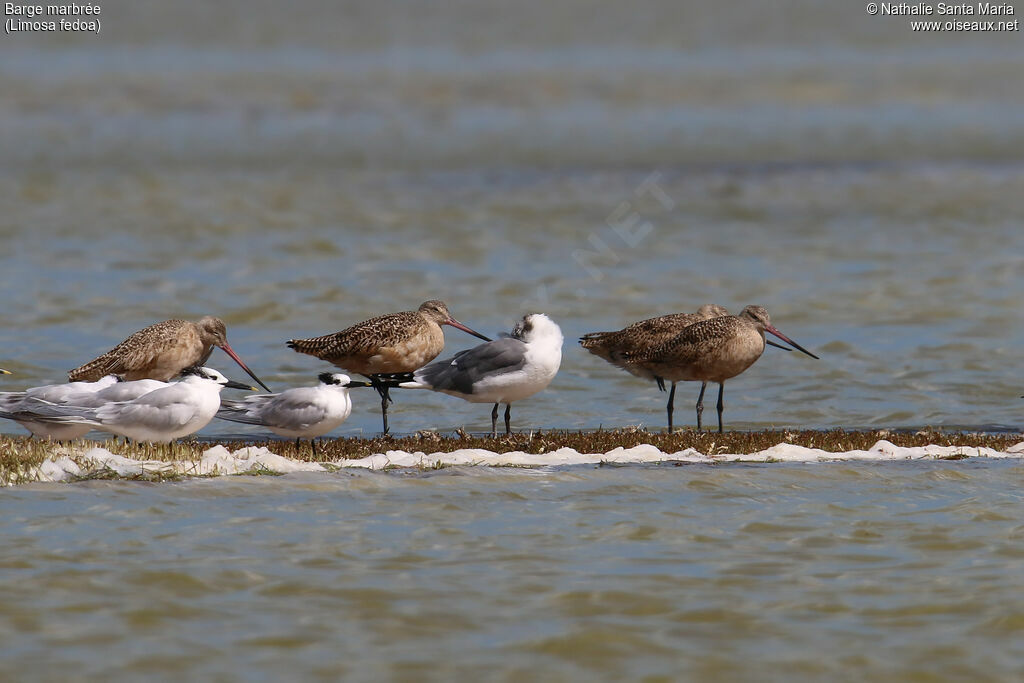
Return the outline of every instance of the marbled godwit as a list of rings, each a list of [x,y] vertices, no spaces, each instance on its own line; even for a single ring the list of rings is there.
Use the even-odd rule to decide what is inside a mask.
[[[817,357],[783,334],[772,325],[767,311],[762,306],[747,306],[739,316],[724,316],[697,322],[685,328],[670,340],[655,348],[625,355],[627,362],[641,364],[662,382],[668,380],[674,385],[679,381],[702,381],[702,386],[696,407],[698,431],[700,430],[704,393],[708,382],[716,382],[720,386],[717,406],[719,425],[719,433],[723,431],[723,404],[724,382],[748,369],[763,353],[766,343],[764,332],[769,332],[812,358]],[[669,422],[671,431],[672,402],[670,398],[669,407]]]
[[[127,380],[153,379],[167,381],[177,377],[184,369],[201,365],[209,359],[214,346],[221,348],[255,381],[266,390],[271,391],[249,368],[239,357],[227,342],[225,324],[218,317],[206,316],[195,322],[177,319],[167,320],[147,327],[133,334],[111,350],[95,359],[69,372],[69,381],[94,381],[105,375],[118,375]]]
[[[711,304],[704,304],[694,313],[682,313],[665,315],[637,322],[617,331],[589,333],[580,338],[580,345],[592,353],[638,377],[655,381],[661,391],[665,390],[664,381],[644,363],[632,359],[667,342],[680,333],[686,327],[697,322],[728,315],[728,311],[722,306]],[[669,433],[673,428],[674,401],[676,386],[673,381],[666,406]],[[767,341],[770,345],[789,351],[786,347]]]
[[[636,322],[618,331],[589,333],[580,338],[580,346],[614,365],[642,378],[656,381],[660,390],[665,391],[664,382],[642,363],[626,361],[626,356],[634,356],[663,344],[681,332],[685,327],[700,321],[728,315],[728,310],[719,305],[704,304],[694,313],[681,313],[665,315]],[[668,430],[672,432],[673,410],[676,383],[672,383],[667,405],[668,421]]]
[[[428,389],[459,397],[472,403],[495,403],[492,412],[492,436],[496,436],[496,427],[499,404],[506,403],[505,416],[506,434],[510,434],[510,403],[526,398],[546,388],[555,376],[560,366],[563,337],[559,326],[544,314],[529,314],[517,324],[510,335],[458,353],[452,358],[432,363],[416,371],[411,380],[398,384],[404,388]]]
[[[222,419],[235,422],[263,426],[276,435],[296,438],[296,445],[302,437],[310,439],[314,455],[316,451],[314,439],[327,433],[343,423],[351,414],[352,404],[348,390],[350,386],[370,386],[364,382],[352,382],[348,375],[338,373],[321,373],[318,386],[292,388],[277,394],[261,394],[247,397],[241,400],[223,399],[216,416]]]
[[[98,407],[59,405],[40,402],[32,410],[34,419],[57,424],[80,424],[140,442],[166,443],[194,433],[205,426],[212,420],[220,406],[220,392],[224,387],[250,389],[255,388],[229,380],[216,370],[206,367],[195,367],[184,370],[182,380],[150,392],[130,401],[110,402]]]
[[[444,302],[429,299],[416,310],[377,316],[336,333],[308,339],[293,339],[286,342],[288,346],[296,351],[317,357],[345,370],[368,377],[381,396],[384,434],[388,433],[387,409],[390,385],[379,380],[378,375],[413,372],[434,359],[444,348],[444,336],[441,326],[447,324],[486,341],[491,339],[454,320]]]
[[[681,313],[665,315],[633,323],[618,331],[587,333],[579,339],[580,345],[591,353],[639,377],[652,380],[657,379],[646,368],[635,363],[628,362],[623,358],[627,354],[636,354],[648,349],[654,348],[668,341],[689,325],[707,319],[728,315],[728,311],[724,307],[712,304],[705,304],[694,313]]]
[[[92,400],[100,391],[117,384],[118,380],[116,376],[107,376],[95,382],[75,382],[32,387],[20,392],[0,392],[0,417],[13,420],[28,430],[32,435],[62,441],[79,438],[91,430],[91,426],[75,424],[55,424],[30,420],[25,412],[31,409],[32,399],[37,399],[59,405],[65,404],[80,405],[84,402]]]

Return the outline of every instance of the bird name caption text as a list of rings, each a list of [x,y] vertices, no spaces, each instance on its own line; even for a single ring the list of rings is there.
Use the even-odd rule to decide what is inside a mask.
[[[1016,14],[1014,4],[1004,2],[1000,3],[984,2],[971,3],[923,2],[872,2],[866,4],[866,13],[872,16],[893,16],[908,17],[911,30],[915,32],[988,32],[1020,31],[1020,19],[1008,19]]]
[[[101,28],[101,6],[93,3],[69,3],[38,5],[19,4],[5,1],[5,31],[9,34],[20,32],[87,32],[99,34]]]

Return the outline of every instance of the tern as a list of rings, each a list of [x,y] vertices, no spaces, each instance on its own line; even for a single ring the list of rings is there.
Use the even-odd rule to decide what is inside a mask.
[[[223,399],[215,417],[234,422],[263,426],[277,435],[296,438],[296,444],[302,438],[309,438],[316,456],[315,438],[326,434],[343,423],[350,415],[352,408],[349,387],[358,386],[370,386],[365,382],[353,382],[348,375],[337,373],[323,373],[318,376],[319,385],[310,387],[297,387],[275,394],[261,394],[247,397],[241,400]]]
[[[94,382],[76,382],[36,386],[17,392],[0,392],[0,416],[14,420],[27,429],[32,435],[62,441],[79,438],[91,430],[91,426],[83,424],[57,424],[31,420],[25,412],[31,409],[32,399],[44,401],[55,404],[67,404],[82,405],[93,399],[100,391],[117,385],[119,379],[115,376],[106,376]]]
[[[166,443],[192,434],[206,426],[213,418],[220,406],[220,392],[224,387],[253,390],[254,387],[229,380],[216,370],[206,367],[188,368],[183,374],[183,379],[144,394],[132,400],[107,402],[97,407],[87,406],[59,405],[40,401],[33,403],[32,414],[34,419],[59,424],[81,424],[135,441],[155,443]]]

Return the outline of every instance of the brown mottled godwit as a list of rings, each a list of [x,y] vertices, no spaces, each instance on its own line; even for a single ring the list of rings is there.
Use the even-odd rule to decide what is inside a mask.
[[[425,301],[416,311],[406,311],[374,317],[335,333],[314,338],[287,340],[287,346],[298,352],[317,357],[345,370],[367,376],[381,397],[384,434],[388,434],[387,406],[390,401],[389,392],[390,385],[380,381],[379,375],[413,372],[432,360],[444,349],[444,336],[441,325],[449,325],[486,341],[491,339],[454,320],[444,302],[437,300]]]
[[[656,381],[660,390],[664,391],[664,381],[643,363],[626,359],[657,347],[672,339],[688,326],[701,321],[728,315],[727,308],[714,304],[704,304],[694,313],[679,313],[660,316],[633,323],[618,331],[589,333],[580,338],[579,343],[585,349],[612,364],[642,378]],[[672,432],[675,389],[673,381],[667,404],[668,428]]]
[[[701,381],[702,385],[696,407],[698,431],[700,430],[704,394],[708,382],[716,382],[720,386],[717,405],[719,432],[723,431],[723,404],[724,382],[748,369],[762,354],[766,345],[765,332],[772,334],[812,358],[819,358],[784,335],[772,325],[767,311],[762,306],[747,306],[739,316],[723,316],[700,321],[686,327],[673,338],[657,347],[638,352],[626,354],[626,362],[641,365],[662,381],[670,381],[674,386],[677,381]],[[669,412],[671,425],[671,401]]]
[[[227,342],[225,324],[221,319],[211,316],[206,316],[195,322],[177,319],[167,320],[147,327],[133,334],[105,354],[69,372],[69,381],[95,381],[107,375],[117,375],[127,380],[153,379],[163,381],[168,381],[178,376],[184,369],[203,365],[209,358],[215,346],[221,348],[254,380],[266,390],[271,391],[249,368],[239,357]]]
[[[623,354],[634,353],[658,346],[674,337],[687,326],[706,319],[728,315],[728,311],[724,307],[713,304],[705,304],[694,313],[682,313],[670,314],[644,320],[631,324],[620,330],[611,332],[596,332],[584,334],[579,342],[583,348],[609,362],[628,371],[634,375],[648,379],[655,379],[644,368],[624,361]]]

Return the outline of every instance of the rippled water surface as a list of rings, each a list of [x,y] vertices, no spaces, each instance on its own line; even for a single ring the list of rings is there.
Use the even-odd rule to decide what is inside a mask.
[[[547,391],[514,407],[514,428],[663,425],[664,395],[578,349],[577,335],[707,303],[765,305],[780,329],[821,356],[821,361],[773,350],[726,388],[726,426],[1020,428],[1024,351],[1020,309],[1024,238],[1024,45],[1015,34],[911,34],[906,17],[869,17],[858,3],[534,2],[377,3],[177,2],[103,0],[101,35],[5,35],[0,42],[0,365],[17,373],[0,381],[9,389],[53,381],[148,323],[176,316],[221,315],[235,350],[275,389],[310,382],[328,367],[284,348],[284,339],[333,332],[365,318],[442,297],[459,319],[492,336],[526,312],[545,311],[561,324],[567,339],[561,372]],[[1017,679],[1024,675],[1020,467],[1016,462],[645,467],[528,471],[479,469],[223,479],[160,484],[102,482],[22,487],[0,495],[0,647],[6,671],[37,678],[273,680],[295,678],[519,680],[664,679]],[[489,408],[442,396],[401,394],[391,410],[394,430],[488,428]],[[375,433],[378,401],[356,394],[354,415],[336,434]],[[676,424],[688,424],[696,389],[687,384],[676,403]],[[214,422],[203,436],[260,435]],[[473,344],[464,333],[449,331],[448,352]],[[242,376],[218,350],[210,364]]]
[[[919,463],[580,468],[544,471],[453,469],[421,474],[379,473],[226,478],[157,485],[123,482],[22,486],[1,497],[0,650],[8,670],[54,680],[83,674],[122,681],[153,673],[176,679],[305,678],[476,680],[544,680],[788,679],[1011,680],[1024,673],[1024,526],[1023,470],[1017,462],[962,461]]]

